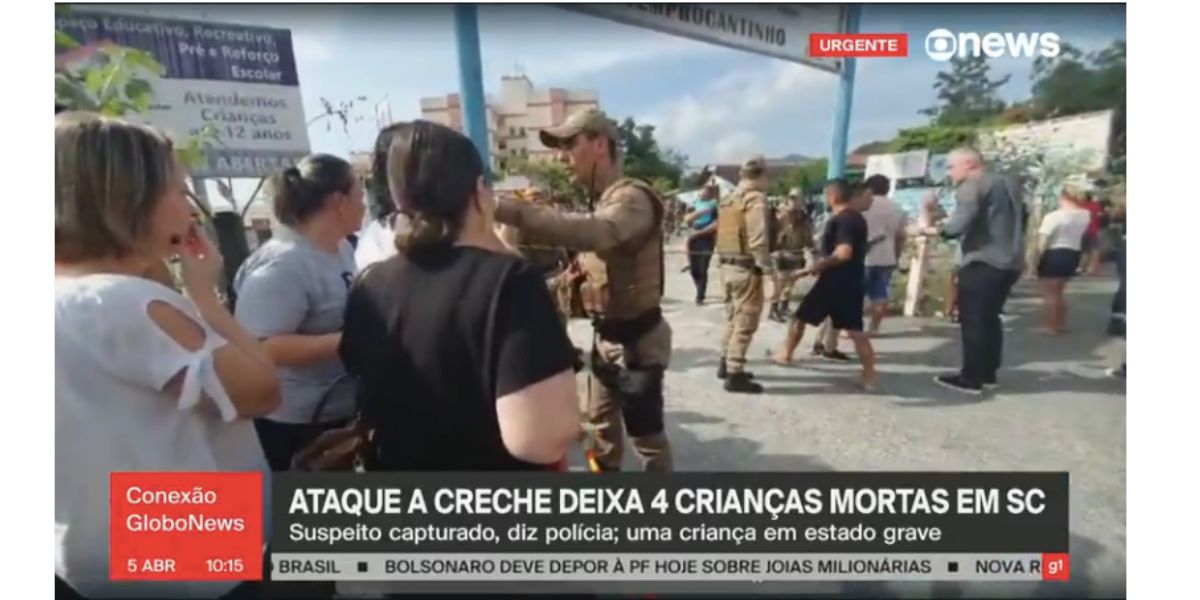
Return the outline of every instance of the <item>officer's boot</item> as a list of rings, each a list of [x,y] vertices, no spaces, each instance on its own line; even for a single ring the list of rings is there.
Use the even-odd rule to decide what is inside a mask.
[[[786,316],[785,301],[780,301],[778,302],[772,303],[772,312],[771,319],[781,323],[786,322]]]
[[[727,369],[726,360],[723,355],[720,359],[717,370],[717,377],[720,379],[726,379],[728,374]]]
[[[785,299],[780,302],[780,310],[781,322],[787,322],[790,313],[789,300]]]
[[[736,393],[758,394],[763,392],[763,386],[751,380],[750,376],[744,372],[739,372],[735,373],[731,373],[726,380],[724,386],[725,391]]]

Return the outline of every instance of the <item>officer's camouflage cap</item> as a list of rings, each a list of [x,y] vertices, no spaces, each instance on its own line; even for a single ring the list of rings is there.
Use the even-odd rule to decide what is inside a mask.
[[[561,125],[544,129],[539,133],[542,144],[549,148],[560,148],[562,144],[580,133],[588,133],[594,135],[604,135],[614,142],[619,139],[618,131],[615,123],[608,118],[602,110],[590,108],[570,115]]]
[[[763,173],[766,169],[766,161],[764,157],[760,155],[747,159],[743,164],[741,168],[742,173]]]

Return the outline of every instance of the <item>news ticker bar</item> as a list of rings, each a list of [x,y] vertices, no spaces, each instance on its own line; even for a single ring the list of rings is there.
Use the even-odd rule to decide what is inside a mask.
[[[405,554],[275,553],[271,555],[272,581],[506,582],[589,582],[599,584],[618,582],[709,582],[958,581],[994,582],[1063,581],[1069,579],[1069,555],[1059,554],[799,554],[777,553],[755,554],[611,554],[595,553],[563,554],[541,553],[519,554],[450,553],[442,554],[418,553]]]

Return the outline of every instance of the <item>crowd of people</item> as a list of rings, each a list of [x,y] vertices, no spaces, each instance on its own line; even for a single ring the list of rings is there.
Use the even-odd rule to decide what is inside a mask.
[[[254,251],[236,272],[228,294],[218,293],[222,257],[198,225],[170,139],[153,128],[93,114],[69,113],[56,116],[56,577],[62,593],[236,596],[246,590],[225,582],[110,582],[107,509],[108,473],[122,471],[276,471],[333,467],[312,458],[328,439],[351,440],[355,467],[367,470],[563,470],[569,449],[582,442],[593,471],[620,470],[627,438],[645,470],[671,471],[674,462],[664,423],[663,383],[671,359],[672,331],[660,308],[664,291],[664,201],[650,185],[621,175],[615,124],[594,108],[541,132],[542,143],[558,151],[577,180],[598,199],[591,213],[565,213],[535,199],[495,199],[481,157],[468,137],[425,120],[399,123],[380,131],[366,180],[340,157],[316,153],[271,176],[267,184],[280,233]],[[790,365],[807,326],[824,327],[813,350],[834,360],[851,360],[836,349],[839,331],[852,339],[865,389],[877,385],[872,335],[879,330],[906,235],[960,239],[958,282],[963,344],[963,368],[936,381],[969,394],[996,384],[1003,340],[999,314],[1022,268],[1025,228],[1021,193],[1010,179],[987,172],[978,152],[965,147],[949,155],[957,202],[950,216],[926,205],[930,217],[915,226],[888,196],[890,181],[878,175],[858,185],[835,178],[823,188],[829,215],[819,232],[798,190],[775,212],[768,206],[765,160],[746,160],[735,192],[724,197],[710,184],[684,219],[696,304],[707,301],[710,261],[716,257],[727,318],[717,373],[730,393],[761,393],[745,355],[766,307],[765,281],[771,279],[769,319],[789,323],[785,341],[772,360]],[[1064,285],[1082,262],[1090,218],[1074,190],[1066,190],[1061,203],[1038,227],[1047,329],[1061,333],[1065,319]],[[562,273],[529,259],[520,240],[563,249],[582,305],[595,327],[590,347],[579,351],[566,335],[563,312],[546,283]],[[588,368],[586,409],[581,415],[576,373]],[[796,282],[814,278],[795,310],[789,304]],[[168,263],[179,266],[180,288],[166,275]]]
[[[377,211],[371,223],[398,232],[392,245],[360,265],[348,239],[364,222],[364,184],[343,158],[316,154],[270,177],[270,192],[281,233],[257,249],[236,272],[229,307],[218,292],[222,257],[197,224],[187,197],[185,171],[175,160],[170,139],[149,127],[97,115],[68,113],[56,116],[56,582],[62,594],[204,596],[245,593],[230,582],[115,582],[109,580],[107,502],[109,473],[117,471],[275,471],[297,468],[296,458],[324,434],[347,428],[351,421],[371,423],[368,468],[415,470],[557,469],[582,432],[575,378],[576,356],[539,273],[499,240],[494,229],[497,207],[485,182],[482,162],[470,140],[449,128],[422,121],[397,125],[382,133],[371,187],[388,190],[395,209]],[[163,265],[179,264],[183,290],[174,289]],[[359,235],[359,251],[371,247],[376,235]]]
[[[892,183],[883,175],[873,175],[857,184],[832,179],[824,188],[828,216],[816,234],[812,226],[812,207],[804,204],[798,189],[789,192],[786,201],[772,208],[754,193],[764,186],[755,176],[758,157],[742,166],[742,182],[734,192],[718,202],[710,183],[684,220],[693,226],[686,243],[698,304],[703,302],[708,260],[716,253],[726,291],[727,327],[720,344],[722,356],[717,372],[729,392],[760,393],[762,388],[744,368],[746,349],[758,325],[763,300],[756,293],[768,279],[772,282],[769,319],[790,325],[786,342],[771,358],[776,364],[790,365],[807,325],[819,326],[811,354],[833,361],[849,362],[855,359],[838,349],[839,332],[852,340],[862,366],[861,384],[868,389],[874,388],[874,360],[869,338],[877,333],[891,306],[892,279],[909,240],[946,239],[955,247],[954,267],[949,282],[946,314],[962,328],[964,354],[961,372],[936,377],[937,384],[974,395],[995,386],[1002,347],[1002,319],[1005,302],[1024,269],[1027,228],[1036,230],[1036,274],[1043,297],[1044,329],[1051,336],[1066,333],[1066,282],[1080,274],[1095,274],[1103,252],[1102,231],[1111,223],[1124,223],[1123,197],[1110,212],[1080,185],[1063,185],[1059,206],[1033,225],[1017,179],[988,171],[979,152],[966,146],[951,153],[949,174],[954,190],[954,212],[946,215],[936,194],[927,192],[916,223],[889,195]],[[1122,232],[1116,254],[1121,287],[1113,301],[1111,334],[1124,334],[1124,236]],[[796,281],[815,275],[795,313],[788,315]],[[725,245],[719,241],[721,230],[727,231]],[[1124,365],[1111,374],[1124,377]],[[769,224],[761,234],[759,220]],[[762,260],[764,251],[774,260]]]

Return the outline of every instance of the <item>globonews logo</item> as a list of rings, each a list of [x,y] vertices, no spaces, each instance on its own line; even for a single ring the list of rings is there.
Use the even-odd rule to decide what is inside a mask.
[[[943,28],[930,31],[925,40],[925,48],[929,57],[938,61],[947,61],[954,57],[981,56],[996,58],[1004,56],[1034,58],[1038,56],[1051,57],[1057,56],[1060,51],[1060,39],[1058,33],[999,33],[995,32],[982,34],[971,32],[955,33]]]

